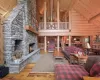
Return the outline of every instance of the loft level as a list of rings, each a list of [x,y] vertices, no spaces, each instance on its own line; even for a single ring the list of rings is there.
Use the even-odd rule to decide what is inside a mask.
[[[58,36],[63,35],[63,36],[68,35],[68,32],[70,32],[69,22],[59,22],[59,27],[57,22],[46,22],[46,27],[44,23],[45,22],[40,22],[39,25],[39,36],[55,36],[60,35]],[[67,34],[66,35],[66,33],[67,33]]]
[[[43,25],[45,25],[44,22],[40,22],[39,25],[39,30],[66,30],[70,29],[69,26],[69,22],[59,22],[59,26],[58,27],[58,22],[46,22],[46,27]]]

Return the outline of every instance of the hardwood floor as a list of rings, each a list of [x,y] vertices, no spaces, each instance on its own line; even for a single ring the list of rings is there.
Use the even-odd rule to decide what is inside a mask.
[[[55,76],[54,73],[48,73],[44,74],[44,73],[40,75],[41,74],[31,75],[30,77],[29,73],[34,66],[36,64],[29,64],[25,67],[26,68],[19,73],[17,74],[8,74],[5,78],[4,76],[3,80],[55,80]]]
[[[40,49],[40,53],[42,54],[46,54],[45,53],[43,49]]]
[[[49,51],[45,52],[42,48],[40,51],[41,54],[47,54],[48,52]]]

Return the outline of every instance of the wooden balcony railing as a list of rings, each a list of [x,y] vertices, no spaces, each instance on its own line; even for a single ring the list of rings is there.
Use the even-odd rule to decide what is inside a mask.
[[[44,22],[40,22],[39,25],[39,30],[69,30],[69,22],[59,22],[59,26],[58,28],[58,23],[56,22],[48,22],[46,23],[46,27],[44,27]]]

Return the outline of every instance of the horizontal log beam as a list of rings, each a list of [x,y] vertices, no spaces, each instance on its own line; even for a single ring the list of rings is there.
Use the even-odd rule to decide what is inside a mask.
[[[29,26],[25,26],[25,30],[29,31],[36,34],[37,36],[38,34],[38,33],[33,27]]]

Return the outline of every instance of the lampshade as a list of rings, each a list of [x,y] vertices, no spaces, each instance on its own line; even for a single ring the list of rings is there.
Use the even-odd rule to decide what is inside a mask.
[[[91,48],[90,44],[88,43],[86,43],[85,48],[89,48],[87,49]]]

